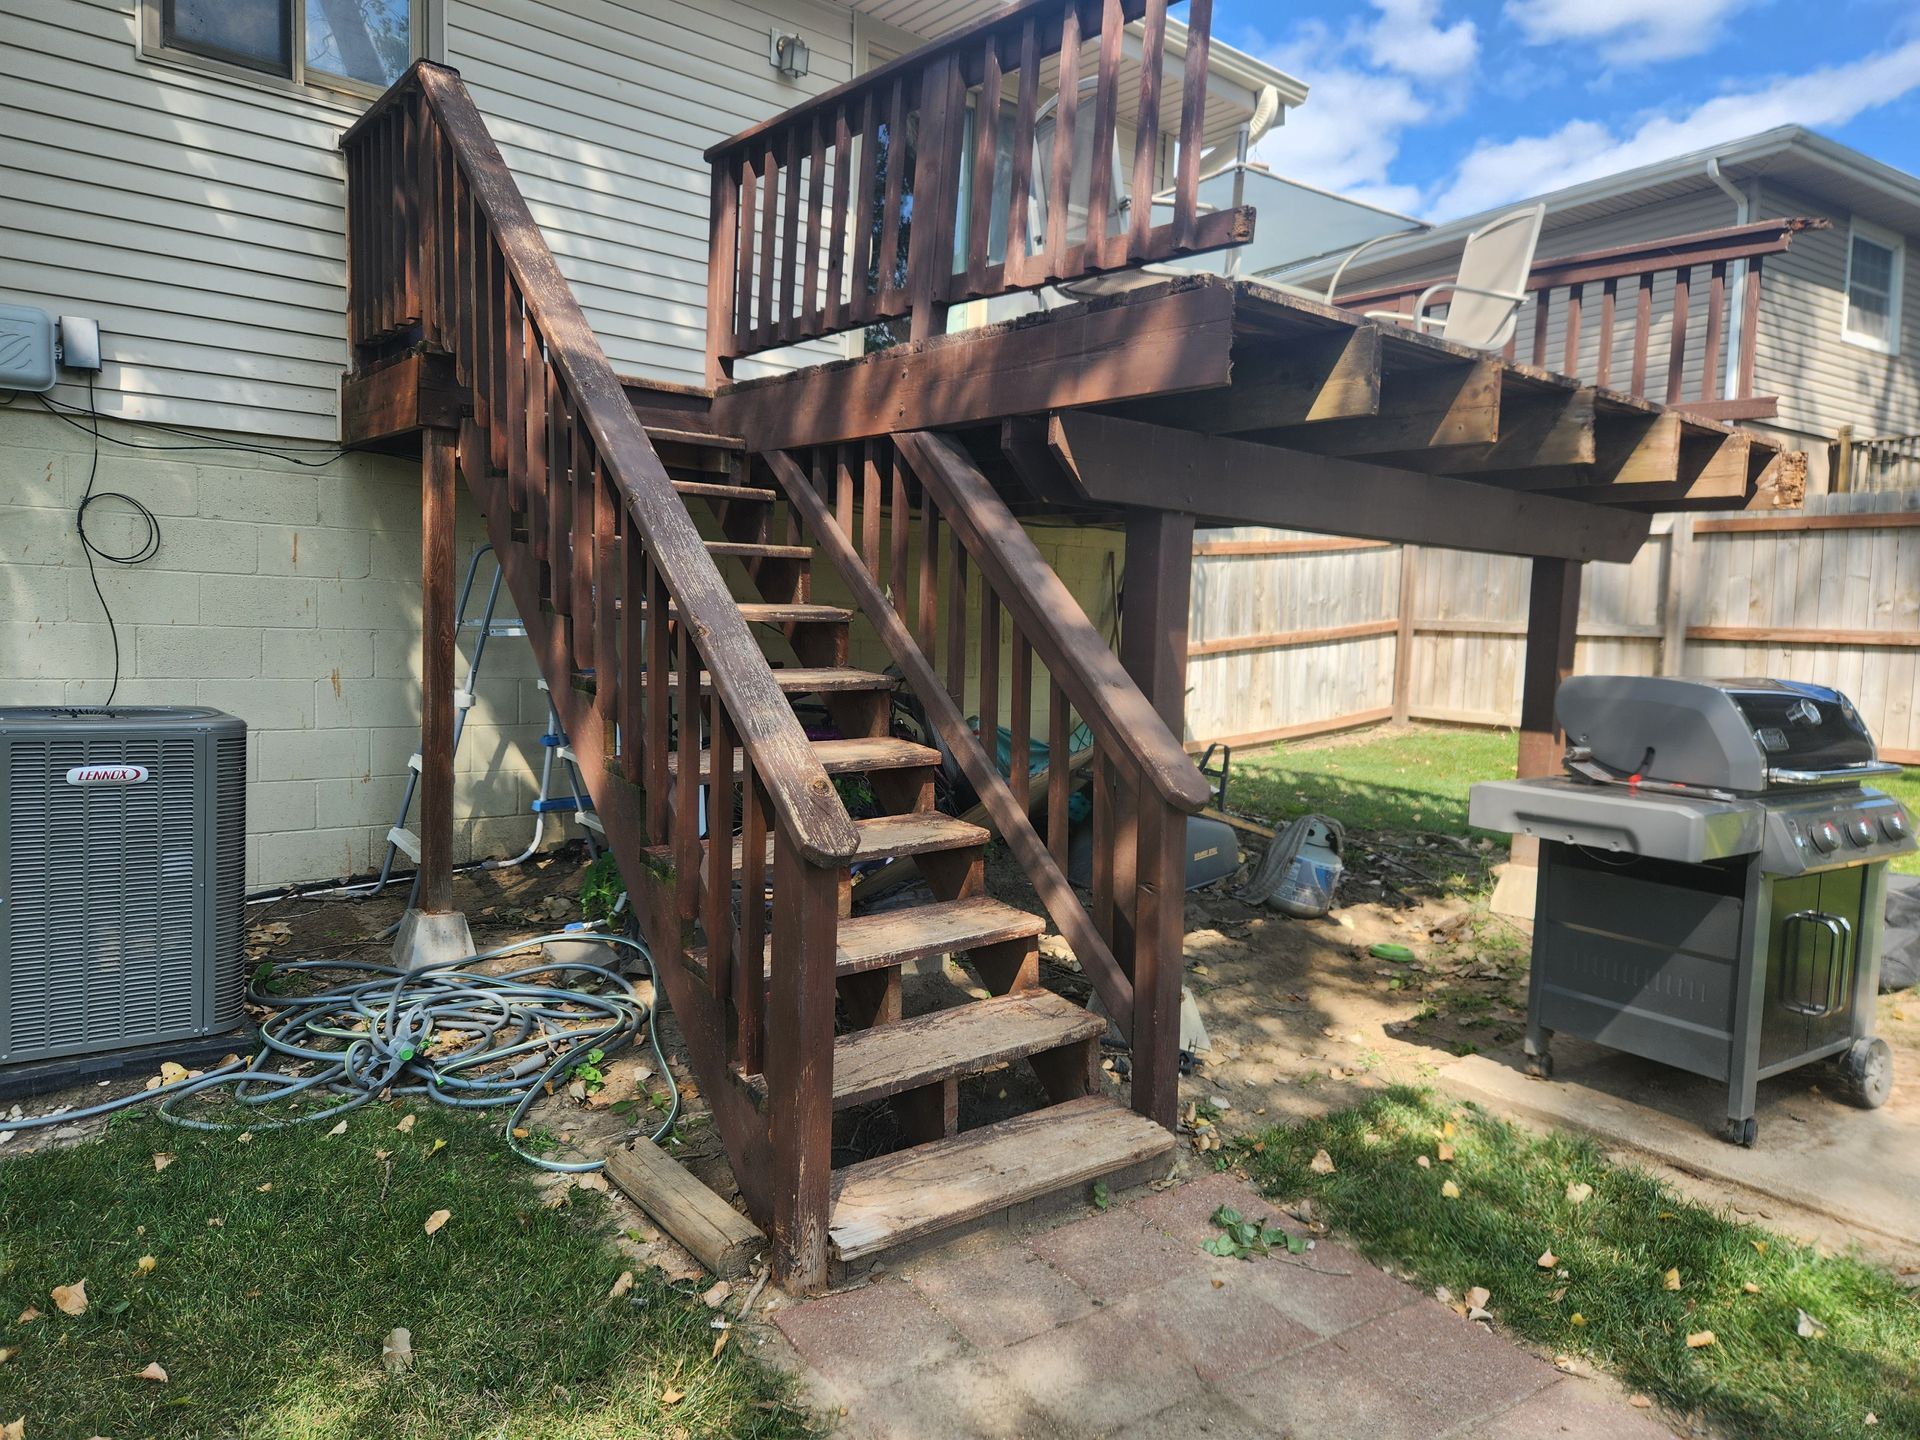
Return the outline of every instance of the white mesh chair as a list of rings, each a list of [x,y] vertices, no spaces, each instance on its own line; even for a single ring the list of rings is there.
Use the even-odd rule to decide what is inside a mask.
[[[1503,348],[1515,331],[1519,309],[1528,299],[1526,287],[1545,213],[1545,205],[1534,205],[1503,214],[1467,236],[1456,278],[1428,286],[1417,298],[1412,311],[1367,311],[1367,318],[1396,322],[1472,348],[1491,351]],[[1374,245],[1403,236],[1387,235],[1368,241],[1349,253],[1331,276],[1324,299],[1331,305],[1345,271],[1361,253]],[[1444,315],[1436,317],[1426,314],[1435,294],[1449,292]]]

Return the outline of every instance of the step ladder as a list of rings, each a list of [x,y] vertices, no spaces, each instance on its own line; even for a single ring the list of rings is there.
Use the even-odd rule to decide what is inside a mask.
[[[562,726],[546,679],[537,680],[538,687],[547,697],[547,723],[539,739],[543,752],[538,791],[529,808],[534,818],[534,832],[526,848],[514,857],[482,861],[482,868],[508,868],[523,863],[540,850],[548,815],[571,815],[580,827],[591,857],[597,858],[604,847],[604,830],[581,779],[575,756]],[[475,636],[464,676],[454,695],[455,713],[451,748],[457,756],[490,639],[528,637],[522,620],[495,618],[503,577],[493,545],[480,545],[470,560],[458,602],[457,629]],[[351,893],[378,894],[391,882],[395,858],[404,852],[417,866],[421,855],[418,835],[407,827],[421,777],[422,755],[417,749],[408,760],[409,775],[395,822],[388,832],[386,850],[377,880],[351,888]],[[481,561],[493,556],[494,571],[480,616],[469,619],[468,613]],[[564,766],[567,794],[553,794],[555,759]],[[408,908],[417,901],[419,877],[416,871],[409,894]]]

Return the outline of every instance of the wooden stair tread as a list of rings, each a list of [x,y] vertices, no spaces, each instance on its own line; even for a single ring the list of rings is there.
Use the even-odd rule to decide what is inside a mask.
[[[1175,1142],[1172,1133],[1102,1096],[1088,1096],[1022,1115],[972,1131],[852,1165],[834,1173],[830,1181],[829,1236],[836,1256],[845,1263],[1034,1198],[1085,1186],[1102,1177],[1170,1154]]]
[[[992,838],[989,830],[938,812],[920,814],[892,815],[854,821],[859,841],[851,863],[916,854],[961,849],[985,844]],[[737,874],[744,858],[741,837],[734,837],[731,865]],[[774,838],[770,833],[766,844],[770,880]],[[650,847],[653,853],[670,856],[670,847]],[[841,921],[842,930],[850,922]]]
[[[990,897],[978,896],[842,919],[837,934],[837,971],[844,973],[906,963],[930,955],[961,952],[1014,939],[1038,937],[1046,931],[1046,920]]]
[[[650,443],[682,445],[699,448],[737,452],[745,450],[745,439],[694,430],[682,430],[665,427],[645,427]]]
[[[713,482],[674,480],[673,489],[680,494],[712,499],[721,499],[765,503],[772,503],[779,497],[775,491],[758,487],[742,486]]]
[[[940,753],[934,749],[890,737],[815,740],[811,742],[812,751],[829,775],[936,766],[941,763]],[[711,774],[712,751],[703,749],[699,754],[699,775],[704,778]],[[681,755],[676,751],[667,758],[669,774],[678,774]],[[733,772],[736,776],[743,772],[741,752],[736,748],[733,753]]]
[[[716,541],[711,540],[704,542],[708,553],[716,557],[732,557],[745,559],[762,558],[797,560],[810,560],[813,552],[809,546],[751,542]]]
[[[796,695],[837,692],[890,691],[898,684],[896,678],[883,673],[848,667],[775,667],[771,672],[782,693]],[[596,683],[594,671],[575,671],[573,682],[574,689],[592,693]],[[711,675],[703,671],[698,679],[703,694],[712,693]],[[642,676],[643,693],[647,678]]]
[[[834,1041],[833,1096],[836,1109],[923,1087],[956,1075],[979,1073],[1000,1064],[1091,1039],[1105,1032],[1106,1020],[1048,991],[1037,990],[964,1004],[841,1036]]]
[[[853,612],[842,607],[805,603],[736,602],[735,608],[748,623],[778,624],[783,623],[820,623],[843,622],[850,620]],[[669,619],[679,619],[678,606],[669,604]],[[616,599],[614,609],[618,611],[624,608],[623,601]]]

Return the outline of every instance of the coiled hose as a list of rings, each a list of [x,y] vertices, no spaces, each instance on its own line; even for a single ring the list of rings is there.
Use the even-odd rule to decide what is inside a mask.
[[[596,1049],[610,1057],[645,1033],[673,1094],[665,1120],[650,1138],[660,1141],[677,1121],[681,1101],[658,1037],[654,1007],[642,1003],[625,979],[607,968],[578,961],[548,961],[496,975],[466,968],[549,941],[593,939],[630,948],[652,964],[645,943],[627,936],[577,930],[537,937],[412,971],[379,964],[316,960],[275,965],[275,972],[343,972],[365,976],[297,997],[276,996],[249,983],[248,1000],[273,1012],[259,1027],[259,1048],[251,1060],[235,1060],[204,1073],[94,1106],[0,1123],[5,1131],[68,1124],[157,1100],[161,1117],[174,1124],[206,1132],[269,1129],[326,1121],[389,1095],[423,1095],[437,1103],[460,1108],[511,1107],[502,1135],[512,1152],[539,1168],[564,1174],[599,1170],[603,1161],[552,1161],[524,1150],[515,1133],[534,1102]],[[258,1122],[214,1121],[179,1114],[179,1102],[220,1087],[231,1087],[233,1101],[258,1107],[321,1089],[340,1097],[339,1103],[313,1113]],[[572,984],[533,982],[535,976],[574,977]],[[268,1068],[275,1060],[286,1060],[292,1069]],[[442,1037],[469,1042],[449,1049]]]

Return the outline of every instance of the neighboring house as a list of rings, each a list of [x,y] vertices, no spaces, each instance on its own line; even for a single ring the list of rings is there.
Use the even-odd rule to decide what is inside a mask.
[[[1810,488],[1824,489],[1840,438],[1910,437],[1920,430],[1920,299],[1908,277],[1909,255],[1920,240],[1920,179],[1796,125],[1782,127],[1536,197],[1548,209],[1538,254],[1541,260],[1781,217],[1800,216],[1827,220],[1831,227],[1800,233],[1786,252],[1764,261],[1753,393],[1778,397],[1778,414],[1751,424],[1810,452]],[[1468,234],[1510,205],[1374,246],[1342,279],[1342,293],[1450,274]],[[1295,284],[1325,283],[1328,263],[1283,268],[1274,277]],[[1737,340],[1739,268],[1729,274],[1728,340]],[[1704,327],[1696,307],[1691,345],[1697,353]],[[1656,296],[1655,329],[1661,324],[1668,290]],[[1895,482],[1920,485],[1920,464]],[[1521,355],[1532,324],[1523,314]],[[1548,351],[1557,361],[1560,329]],[[1732,366],[1734,345],[1721,351]]]
[[[46,407],[23,395],[0,407],[0,704],[209,703],[249,721],[249,885],[362,873],[378,864],[419,737],[419,497],[415,466],[371,453],[337,458],[339,377],[348,364],[342,132],[419,55],[458,68],[610,360],[621,372],[660,381],[701,381],[705,369],[709,178],[704,148],[997,7],[991,0],[691,0],[222,0],[0,0],[0,301],[99,321],[105,363],[91,388],[65,375]],[[532,741],[547,715],[524,644],[494,644],[460,752],[461,856],[516,852],[530,831]],[[1306,96],[1301,84],[1217,42],[1211,48],[1208,140],[1227,149],[1268,85],[1286,108]],[[82,549],[74,514],[88,488],[127,496],[153,513],[158,545],[146,563],[123,567]],[[1114,534],[1060,528],[1043,545],[1092,611],[1103,605]],[[140,554],[148,531],[125,499],[105,498],[87,512],[88,533],[104,553]],[[1169,21],[1166,154],[1179,127],[1184,27]],[[485,537],[463,496],[461,561]],[[779,36],[800,40],[805,61],[776,68]],[[1124,49],[1121,82],[1138,75],[1138,24]],[[828,356],[852,353],[857,334],[812,347]]]

